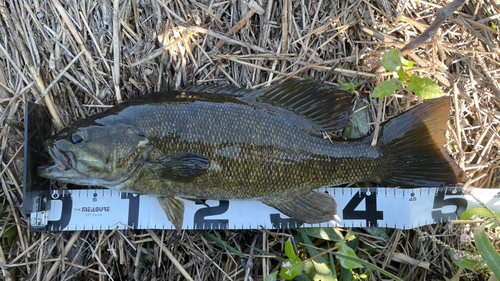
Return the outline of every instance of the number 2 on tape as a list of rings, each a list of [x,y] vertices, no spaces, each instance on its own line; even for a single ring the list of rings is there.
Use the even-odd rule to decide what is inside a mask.
[[[212,228],[226,228],[229,222],[229,219],[208,219],[205,217],[220,215],[224,214],[229,208],[229,201],[225,200],[220,200],[218,206],[202,208],[197,211],[194,216],[194,224],[197,229]]]
[[[367,192],[358,191],[351,199],[347,204],[343,210],[343,220],[366,220],[366,225],[370,227],[371,226],[377,226],[377,220],[383,220],[383,211],[377,211],[377,199],[376,192],[367,191]],[[364,199],[365,205],[365,210],[355,210],[360,204]]]

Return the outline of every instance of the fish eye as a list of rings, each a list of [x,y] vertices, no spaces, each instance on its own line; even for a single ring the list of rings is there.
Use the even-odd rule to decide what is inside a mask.
[[[73,144],[77,144],[82,142],[83,141],[83,137],[78,133],[73,133],[71,137],[71,141]]]

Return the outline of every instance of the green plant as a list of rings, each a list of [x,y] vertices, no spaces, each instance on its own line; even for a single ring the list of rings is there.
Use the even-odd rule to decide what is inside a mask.
[[[370,129],[368,125],[369,121],[367,112],[368,110],[368,103],[365,99],[359,98],[356,100],[356,104],[354,108],[354,112],[351,116],[351,122],[344,128],[343,135],[346,138],[351,139],[355,139],[360,138],[367,135]]]
[[[288,280],[310,280],[337,281],[338,276],[335,265],[337,263],[341,269],[340,275],[342,281],[353,280],[363,280],[369,277],[373,270],[377,271],[395,280],[401,280],[396,276],[382,269],[377,266],[358,258],[355,252],[358,242],[357,235],[350,232],[344,236],[338,228],[310,228],[306,229],[299,229],[300,236],[295,237],[294,241],[301,241],[301,251],[307,252],[310,258],[303,260],[297,256],[290,240],[285,243],[285,252],[288,258],[283,261],[281,266],[280,276]],[[326,241],[321,248],[315,246],[310,237],[317,238]],[[266,277],[266,281],[272,281],[276,280],[276,271]],[[334,247],[331,247],[330,241],[336,242]]]
[[[2,249],[7,250],[12,246],[14,239],[17,235],[18,234],[18,230],[16,226],[8,226],[4,223],[4,229],[1,236],[0,237],[0,242]],[[3,218],[5,211],[5,207],[4,205],[0,203],[0,218]]]
[[[444,93],[436,82],[428,78],[421,78],[414,74],[411,74],[406,71],[413,67],[413,61],[408,61],[404,59],[402,53],[396,49],[391,49],[384,54],[382,61],[383,67],[388,71],[396,73],[396,78],[387,81],[383,81],[376,86],[371,95],[371,97],[384,97],[390,95],[401,88],[406,84],[406,90],[413,92],[418,96],[424,99],[432,99],[440,97],[444,95]]]
[[[466,233],[461,235],[460,240],[463,243],[467,243],[478,252],[481,258],[476,258],[478,256],[466,251],[457,251],[451,250],[450,252],[453,261],[458,267],[466,269],[473,270],[486,266],[491,270],[494,276],[498,279],[500,279],[500,255],[491,242],[490,237],[495,237],[485,230],[488,229],[495,230],[495,234],[500,230],[499,221],[500,217],[500,213],[489,210],[486,208],[473,208],[466,211],[461,215],[460,219],[465,220],[469,220],[475,217],[489,218],[475,229],[473,238]]]
[[[246,258],[245,254],[244,254],[233,247],[232,247],[225,242],[207,232],[204,232],[203,237],[209,241],[214,242],[216,243],[214,244],[221,248],[226,249],[227,251],[236,255],[243,258]]]
[[[17,228],[16,226],[12,226],[3,232],[3,233],[1,237],[1,244],[3,249],[5,250],[10,249],[11,245],[12,246],[15,236],[17,236],[18,233]]]
[[[285,244],[285,253],[288,257],[288,259],[285,259],[282,263],[282,267],[280,272],[280,276],[284,277],[285,279],[290,280],[294,278],[296,276],[301,274],[304,268],[304,264],[300,258],[296,256],[293,246],[290,240],[288,240]]]
[[[361,82],[359,78],[354,78],[349,81],[343,76],[341,76],[338,81],[341,88],[342,89],[347,91],[354,92],[356,88],[360,85]]]

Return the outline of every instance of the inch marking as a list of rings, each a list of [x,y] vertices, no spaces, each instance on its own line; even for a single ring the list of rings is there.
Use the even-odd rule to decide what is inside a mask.
[[[222,224],[224,227],[222,228],[226,229],[229,223],[229,219],[206,219],[206,217],[220,215],[225,213],[229,208],[229,201],[225,200],[220,200],[218,206],[208,207],[202,208],[196,211],[194,217],[194,221],[195,229],[205,229],[205,226],[210,226],[212,230],[214,225],[218,225],[220,230]]]
[[[444,190],[438,190],[435,195],[433,205],[433,209],[431,213],[434,222],[443,222],[443,219],[449,220],[453,217],[450,216],[459,217],[467,209],[468,203],[467,199],[463,198],[463,195],[457,193],[455,188],[455,193],[451,190],[446,189]]]
[[[384,220],[383,211],[377,211],[377,198],[376,196],[377,192],[372,192],[368,191],[366,192],[358,191],[351,199],[347,204],[343,210],[343,218],[349,220],[365,220],[367,226],[372,227],[378,225],[378,220]],[[364,200],[365,202],[365,211],[354,210],[360,205],[360,203]]]

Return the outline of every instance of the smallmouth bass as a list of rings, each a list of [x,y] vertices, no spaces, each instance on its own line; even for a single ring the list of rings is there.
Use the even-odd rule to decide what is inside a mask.
[[[461,170],[447,155],[443,148],[449,112],[449,100],[445,98],[429,101],[387,121],[380,129],[377,146],[370,146],[373,136],[347,141],[332,141],[323,138],[322,132],[340,130],[349,124],[353,106],[351,94],[328,85],[310,81],[300,81],[254,90],[248,90],[231,87],[211,86],[192,87],[182,92],[177,91],[154,93],[126,101],[96,115],[77,121],[46,140],[45,147],[55,164],[38,167],[39,176],[80,185],[97,185],[120,191],[126,191],[157,196],[168,218],[178,230],[182,227],[184,208],[182,198],[223,200],[228,199],[250,199],[259,200],[291,217],[306,223],[316,223],[334,220],[336,216],[336,204],[332,196],[314,190],[323,187],[358,181],[369,181],[389,186],[414,187],[434,187],[455,184],[461,179]]]

